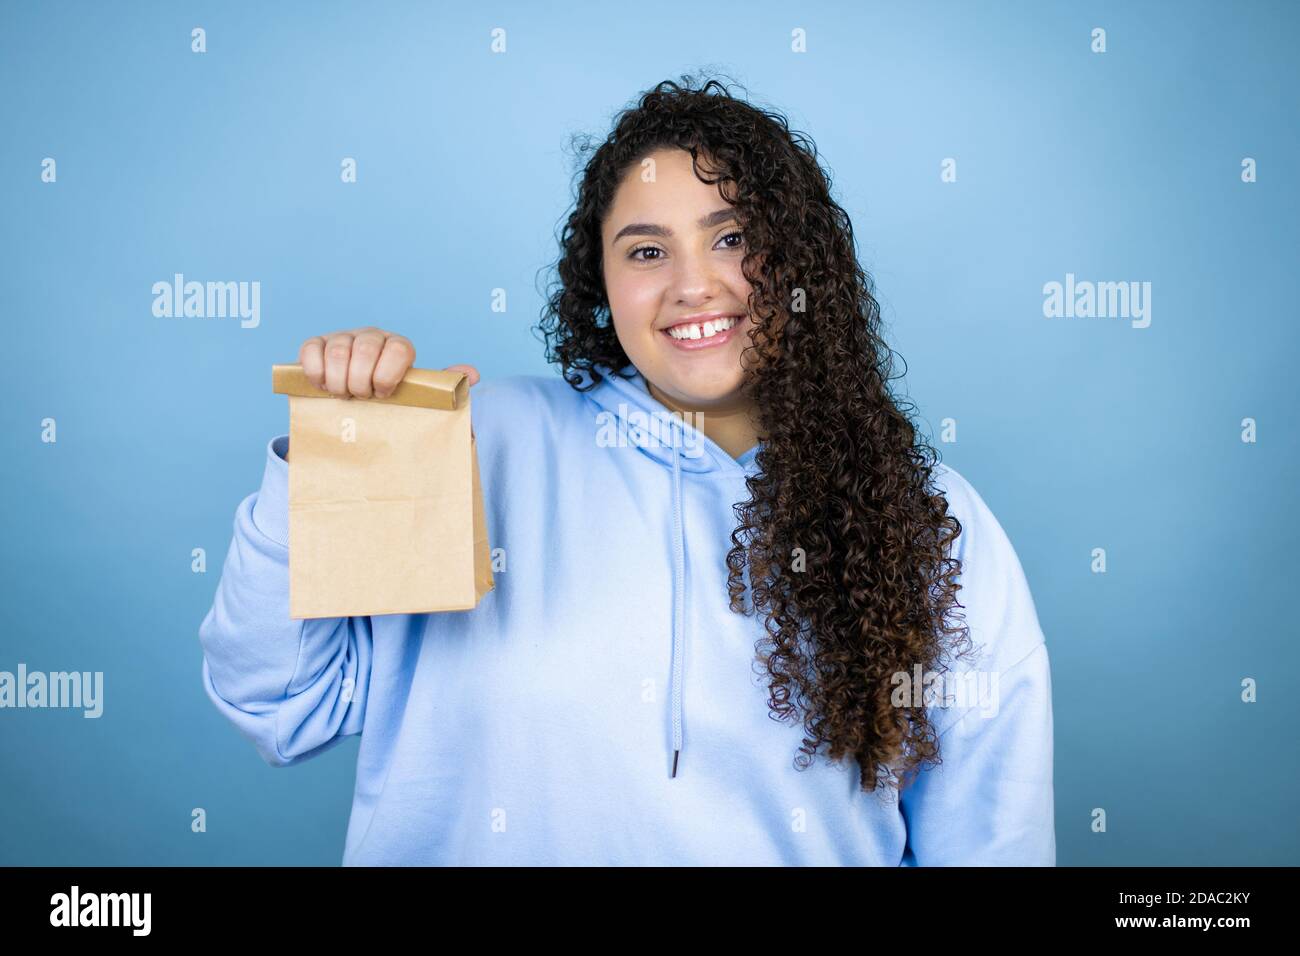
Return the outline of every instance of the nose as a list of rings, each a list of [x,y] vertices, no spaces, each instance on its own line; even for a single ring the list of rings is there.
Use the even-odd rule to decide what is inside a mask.
[[[721,275],[713,258],[707,254],[683,253],[676,259],[671,291],[678,304],[687,307],[694,307],[718,297],[722,293],[724,286]]]

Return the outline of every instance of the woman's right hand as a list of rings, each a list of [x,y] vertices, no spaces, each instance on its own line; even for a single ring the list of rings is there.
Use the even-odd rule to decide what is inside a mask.
[[[406,337],[373,327],[365,327],[313,337],[304,342],[300,350],[299,361],[307,378],[316,386],[340,398],[385,398],[391,395],[415,361],[415,347]],[[479,381],[479,372],[471,365],[459,364],[446,367],[448,371],[466,372],[471,387]]]

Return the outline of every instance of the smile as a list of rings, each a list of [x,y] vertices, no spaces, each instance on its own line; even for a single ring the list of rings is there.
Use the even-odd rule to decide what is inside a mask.
[[[731,338],[734,330],[741,320],[741,316],[732,315],[694,322],[684,322],[662,330],[675,346],[686,349],[707,348],[723,344]]]

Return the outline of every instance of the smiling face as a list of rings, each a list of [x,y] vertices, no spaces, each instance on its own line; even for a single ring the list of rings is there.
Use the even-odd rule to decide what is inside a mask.
[[[652,153],[654,181],[644,181],[642,163],[635,164],[621,183],[602,229],[604,280],[615,332],[626,354],[665,404],[686,410],[721,411],[743,407],[741,352],[751,343],[747,301],[752,288],[740,269],[746,248],[733,210],[722,197],[718,186],[702,183],[693,172],[690,153],[672,148]]]

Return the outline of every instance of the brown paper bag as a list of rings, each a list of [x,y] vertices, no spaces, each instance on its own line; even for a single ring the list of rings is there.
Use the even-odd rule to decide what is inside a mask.
[[[290,396],[289,515],[290,614],[293,619],[471,610],[494,585],[475,444],[471,424],[468,382],[464,373],[411,368],[391,397],[338,399],[309,383],[300,365],[274,365],[272,391]]]

